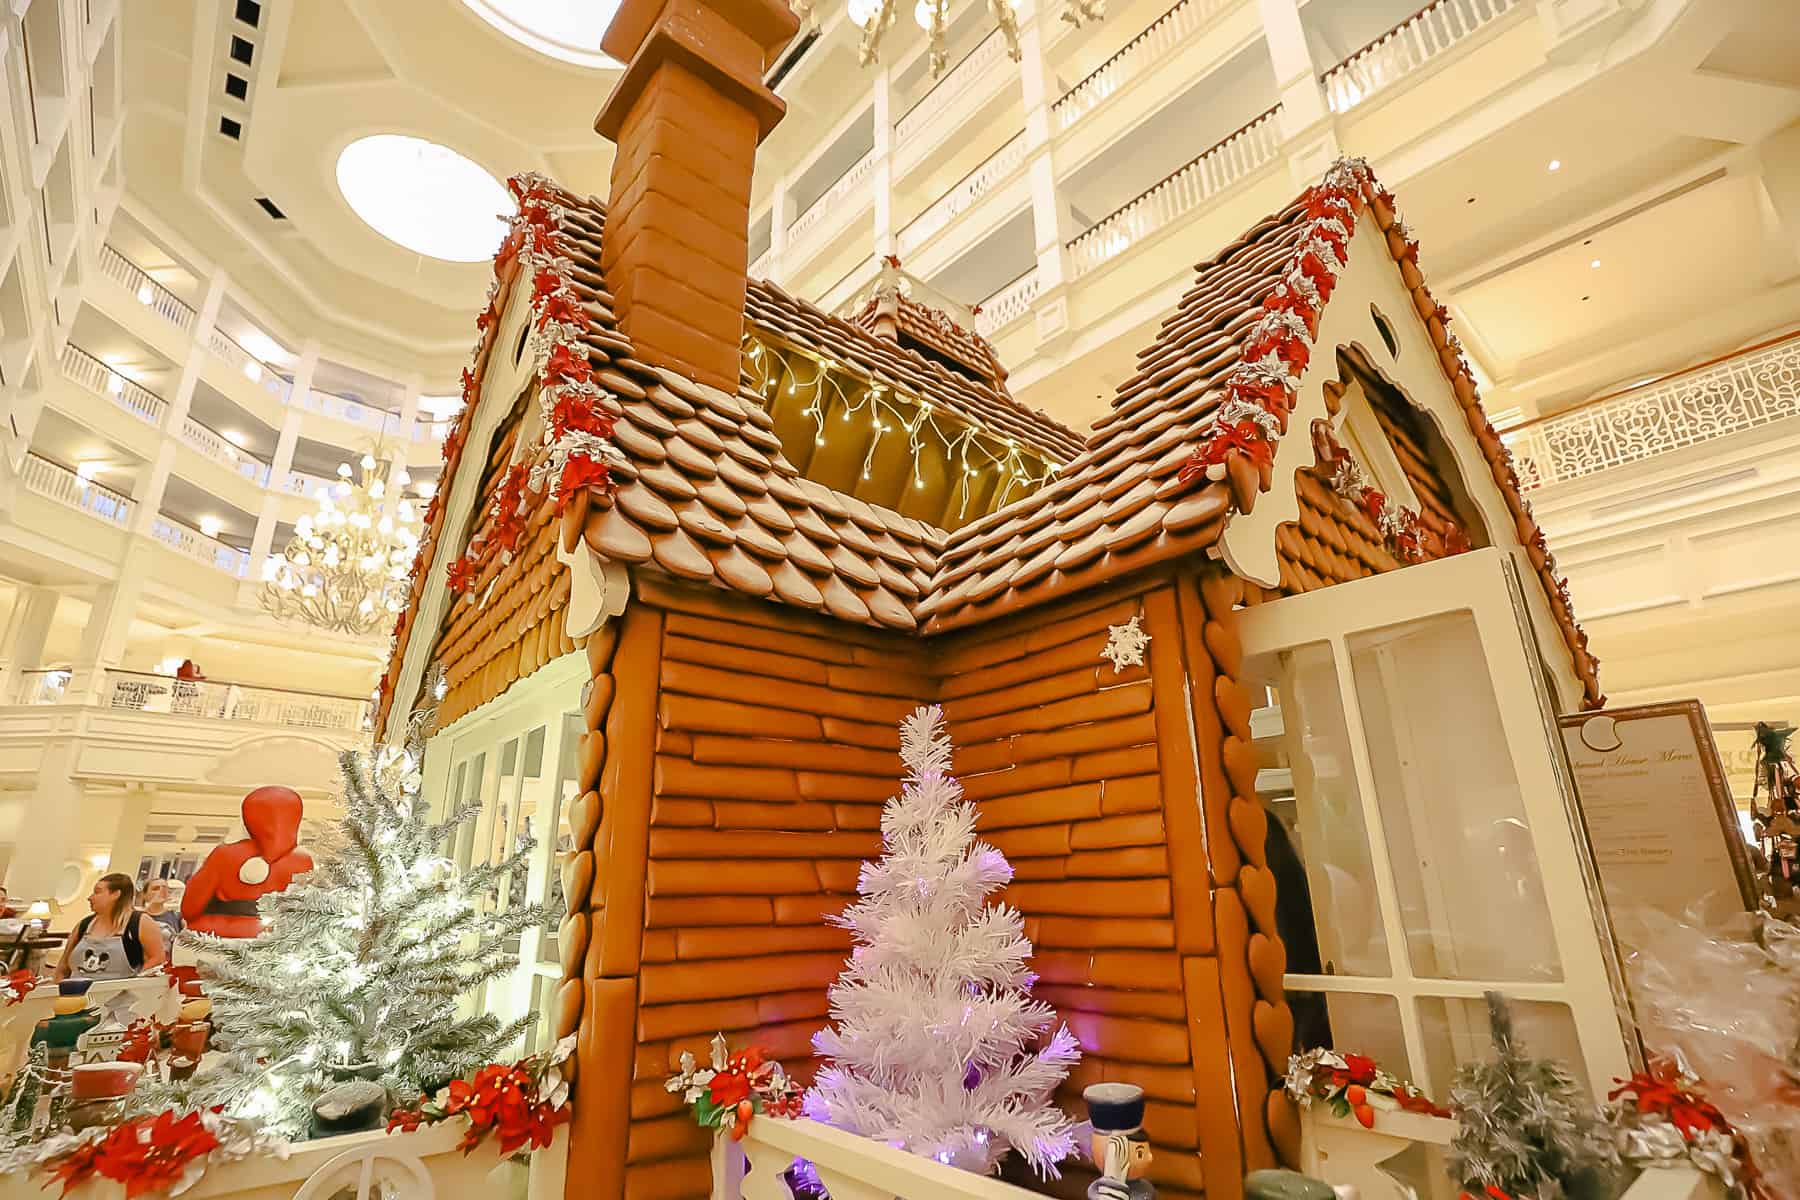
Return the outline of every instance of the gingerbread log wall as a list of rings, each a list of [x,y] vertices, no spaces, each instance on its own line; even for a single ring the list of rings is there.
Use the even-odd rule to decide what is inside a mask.
[[[1276,1017],[1261,1013],[1271,1053],[1257,1043],[1259,1004],[1275,1012],[1284,962],[1269,925],[1257,920],[1254,946],[1245,912],[1272,913],[1272,879],[1263,868],[1261,811],[1247,787],[1235,803],[1224,756],[1231,741],[1248,750],[1248,699],[1228,673],[1222,683],[1205,642],[1209,622],[1191,582],[1152,579],[958,635],[937,648],[940,690],[964,788],[978,802],[978,828],[1012,860],[1016,875],[1004,897],[1026,914],[1040,996],[1054,1005],[1084,1044],[1084,1060],[1057,1097],[1068,1112],[1081,1113],[1080,1090],[1096,1080],[1124,1080],[1145,1087],[1159,1195],[1239,1195],[1244,1171],[1275,1161],[1264,1125],[1272,1069],[1284,1064],[1289,1048]],[[1148,665],[1116,670],[1100,656],[1109,628],[1136,615],[1151,634]],[[1233,672],[1228,614],[1210,632]]]
[[[807,1081],[812,1071],[811,1037],[826,1021],[827,991],[849,951],[849,935],[824,922],[853,898],[861,860],[879,855],[880,805],[898,787],[898,719],[934,696],[935,682],[917,668],[927,655],[918,642],[639,575],[602,690],[611,694],[597,774],[603,814],[594,833],[590,920],[594,939],[585,959],[586,1003],[570,1177],[585,1195],[669,1200],[710,1194],[709,1138],[663,1085],[685,1049],[704,1060],[712,1034],[723,1031],[734,1047],[759,1044]]]

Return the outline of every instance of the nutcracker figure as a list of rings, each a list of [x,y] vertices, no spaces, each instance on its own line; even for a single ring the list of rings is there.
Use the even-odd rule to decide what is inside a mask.
[[[1091,1151],[1093,1160],[1102,1173],[1087,1189],[1088,1200],[1154,1200],[1155,1188],[1143,1177],[1148,1173],[1153,1155],[1142,1126],[1145,1103],[1143,1088],[1130,1084],[1110,1082],[1091,1085],[1082,1092],[1092,1126]]]

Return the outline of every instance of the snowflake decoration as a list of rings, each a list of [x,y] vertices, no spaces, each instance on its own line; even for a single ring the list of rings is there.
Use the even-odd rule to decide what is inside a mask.
[[[1134,615],[1127,623],[1109,626],[1109,638],[1101,653],[1102,657],[1113,663],[1115,674],[1122,672],[1126,666],[1143,666],[1145,661],[1145,651],[1151,639],[1149,634],[1140,625],[1141,615]]]

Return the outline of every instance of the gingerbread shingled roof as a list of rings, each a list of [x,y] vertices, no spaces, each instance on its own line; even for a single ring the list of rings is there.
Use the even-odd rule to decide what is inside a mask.
[[[1001,386],[1008,374],[991,343],[973,329],[959,324],[949,313],[903,294],[893,296],[893,319],[896,335],[928,347],[935,353],[960,364],[983,380]],[[882,300],[872,295],[848,321],[881,337]]]
[[[1069,460],[1053,483],[951,534],[807,480],[785,458],[771,418],[752,393],[730,395],[638,361],[616,325],[599,267],[604,211],[599,202],[559,192],[561,241],[586,323],[582,339],[600,381],[616,400],[614,496],[583,498],[571,514],[588,544],[608,560],[656,566],[672,575],[861,623],[927,634],[962,627],[1207,548],[1217,541],[1234,501],[1231,485],[1182,470],[1197,446],[1206,441],[1265,298],[1294,263],[1308,232],[1306,197],[1260,223],[1198,267],[1195,279],[1085,442],[993,389],[761,282],[749,283],[748,321],[786,339]],[[1438,310],[1411,260],[1414,250],[1390,206],[1377,202],[1370,209],[1443,354],[1444,364],[1545,587],[1591,701],[1599,696],[1595,665],[1498,437],[1487,423]],[[433,553],[443,515],[438,511],[421,544],[422,556]],[[1385,569],[1391,559],[1375,545],[1365,556],[1369,569]],[[403,618],[389,672],[404,653],[410,622]],[[452,445],[442,486],[445,495],[458,455]],[[496,563],[479,575],[483,586],[502,572]],[[578,528],[565,519],[563,539],[572,542]],[[453,444],[471,418],[465,408]]]

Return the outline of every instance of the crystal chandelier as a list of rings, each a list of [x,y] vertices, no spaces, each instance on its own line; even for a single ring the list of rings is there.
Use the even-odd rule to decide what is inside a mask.
[[[865,66],[876,61],[882,37],[895,22],[899,9],[899,0],[846,0],[847,14],[851,22],[863,31],[859,52],[860,61]],[[945,34],[950,16],[951,0],[916,0],[913,15],[916,22],[930,37],[930,73],[934,79],[941,75],[947,62]],[[1018,0],[987,0],[988,7],[1007,44],[1009,56],[1014,63],[1021,59],[1018,26]],[[1078,27],[1086,20],[1099,20],[1104,16],[1105,0],[1064,0],[1060,18]],[[813,0],[792,0],[792,7],[801,21],[817,26]]]
[[[389,490],[389,472],[401,489],[411,482],[403,468],[393,472],[394,462],[378,445],[360,458],[360,474],[354,478],[350,463],[339,464],[336,484],[316,490],[317,511],[298,520],[292,539],[279,556],[271,555],[263,564],[262,606],[278,619],[304,622],[324,629],[359,635],[371,633],[403,608],[408,598],[408,574],[418,543],[417,519],[411,499]]]

